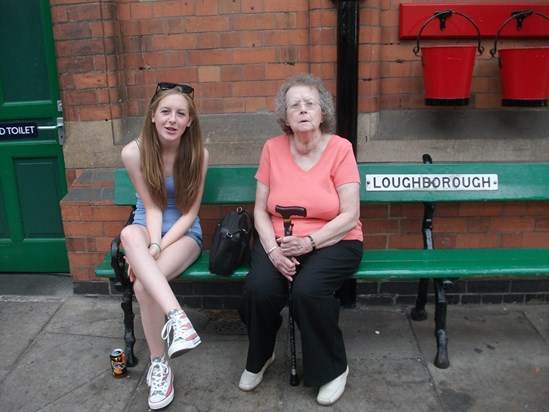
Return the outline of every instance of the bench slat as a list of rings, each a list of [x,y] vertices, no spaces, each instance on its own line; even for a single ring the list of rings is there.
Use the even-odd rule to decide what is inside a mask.
[[[516,276],[533,276],[549,274],[549,252],[545,249],[437,249],[433,250],[366,250],[359,268],[354,277],[358,279],[403,278],[435,277],[435,278],[509,275]],[[209,251],[203,251],[198,260],[178,277],[182,279],[209,280],[229,279],[236,280],[243,280],[248,272],[248,266],[240,267],[232,276],[227,277],[210,274],[208,270]],[[110,257],[108,253],[104,260],[96,269],[96,276],[114,278],[114,272],[110,266]]]
[[[436,249],[434,250],[365,250],[363,259],[355,278],[362,278],[412,278],[425,277],[432,278],[486,276],[508,275],[519,276],[549,275],[549,252],[545,249]]]

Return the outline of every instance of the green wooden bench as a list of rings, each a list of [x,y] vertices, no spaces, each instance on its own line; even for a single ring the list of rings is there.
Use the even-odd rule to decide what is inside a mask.
[[[360,199],[362,203],[422,203],[425,209],[422,229],[425,248],[401,250],[366,250],[354,279],[375,279],[400,278],[419,279],[418,298],[410,316],[415,320],[422,320],[426,318],[425,306],[429,279],[434,278],[435,302],[435,334],[437,342],[437,352],[434,364],[440,368],[448,367],[446,320],[446,291],[456,278],[491,276],[530,276],[549,275],[549,248],[525,249],[433,249],[432,223],[435,204],[440,202],[549,201],[549,163],[489,163],[431,164],[429,155],[424,155],[424,163],[412,164],[360,164],[361,184]],[[202,204],[253,204],[255,197],[255,178],[256,166],[210,166],[206,180]],[[119,239],[115,239],[103,262],[96,268],[95,275],[111,279],[118,290],[123,291],[122,306],[124,313],[126,353],[129,367],[137,363],[133,350],[135,339],[133,329],[132,288],[125,275],[124,261],[119,252]],[[209,251],[205,250],[197,261],[178,277],[185,280],[220,281],[243,280],[248,272],[248,267],[240,267],[230,278],[210,274],[208,270]],[[135,194],[130,179],[123,168],[115,172],[115,205],[135,205]]]

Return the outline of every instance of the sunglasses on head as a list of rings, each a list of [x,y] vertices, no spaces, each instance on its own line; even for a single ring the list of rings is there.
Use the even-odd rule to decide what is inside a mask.
[[[156,91],[155,93],[159,91],[160,90],[168,90],[173,89],[177,87],[179,87],[183,93],[190,95],[192,97],[194,97],[194,88],[188,85],[168,82],[161,82],[157,84]]]

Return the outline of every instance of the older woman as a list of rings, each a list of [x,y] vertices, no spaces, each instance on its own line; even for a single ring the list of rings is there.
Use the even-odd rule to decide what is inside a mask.
[[[349,370],[342,333],[338,325],[340,302],[334,295],[344,281],[354,273],[362,257],[363,237],[359,214],[359,196],[360,178],[350,142],[333,134],[335,119],[332,97],[322,82],[314,76],[305,74],[291,77],[281,87],[276,98],[277,119],[285,134],[268,140],[263,149],[256,177],[257,183],[254,217],[259,239],[254,245],[251,260],[251,268],[244,285],[239,315],[247,325],[249,340],[247,363],[238,385],[242,391],[251,391],[262,381],[264,372],[274,360],[274,349],[276,334],[282,323],[281,311],[287,303],[288,295],[287,281],[292,282],[291,310],[301,333],[303,364],[303,381],[306,386],[319,387],[317,402],[322,405],[331,405],[339,399],[344,391]],[[282,216],[275,210],[276,205],[302,207],[306,209],[306,217],[292,216],[293,232],[291,236],[285,236]]]

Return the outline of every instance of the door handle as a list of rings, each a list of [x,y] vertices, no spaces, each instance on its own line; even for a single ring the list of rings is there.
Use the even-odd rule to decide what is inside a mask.
[[[63,117],[57,117],[56,121],[56,125],[46,126],[38,126],[39,131],[40,130],[57,130],[58,132],[58,141],[60,145],[63,145],[65,140],[64,120]]]

